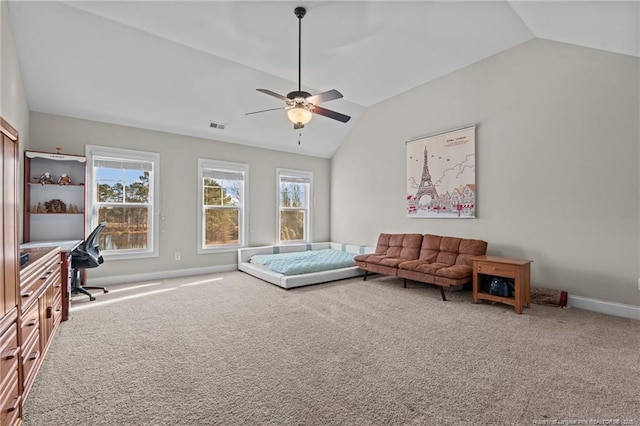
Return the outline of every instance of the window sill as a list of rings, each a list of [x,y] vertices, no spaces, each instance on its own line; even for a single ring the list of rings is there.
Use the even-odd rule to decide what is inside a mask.
[[[231,252],[236,253],[238,249],[245,247],[246,246],[242,246],[239,245],[235,246],[229,246],[213,248],[208,248],[204,249],[202,248],[198,249],[197,253],[198,255],[205,254],[211,254],[224,253]]]

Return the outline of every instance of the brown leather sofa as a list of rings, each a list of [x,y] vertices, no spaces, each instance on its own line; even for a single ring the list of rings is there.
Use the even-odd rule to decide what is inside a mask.
[[[379,235],[375,253],[355,256],[355,262],[358,267],[365,270],[365,281],[369,272],[402,277],[406,288],[406,279],[436,285],[440,287],[442,299],[446,301],[444,288],[470,283],[472,279],[472,257],[486,254],[487,242],[480,240],[451,237],[428,234],[384,234]]]

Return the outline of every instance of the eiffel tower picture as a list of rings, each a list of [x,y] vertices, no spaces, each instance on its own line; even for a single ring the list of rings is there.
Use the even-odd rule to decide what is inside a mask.
[[[424,160],[421,181],[416,194],[414,198],[417,204],[419,203],[421,198],[426,195],[429,195],[433,200],[437,201],[439,197],[436,189],[432,182],[431,176],[429,171],[428,162],[428,153],[426,145],[424,151]]]

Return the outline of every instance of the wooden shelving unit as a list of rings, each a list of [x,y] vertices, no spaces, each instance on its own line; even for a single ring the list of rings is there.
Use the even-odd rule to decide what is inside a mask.
[[[473,258],[473,302],[476,303],[481,300],[485,300],[496,302],[513,306],[517,314],[521,314],[523,306],[530,307],[531,298],[530,279],[530,265],[533,260],[509,258],[494,256],[479,256]],[[514,297],[505,297],[487,293],[482,287],[482,279],[486,275],[514,279]]]
[[[31,151],[25,151],[24,156],[25,179],[24,192],[24,231],[23,238],[24,242],[41,241],[61,241],[79,239],[83,239],[85,234],[86,196],[86,157],[77,155]],[[48,179],[41,178],[48,173]]]

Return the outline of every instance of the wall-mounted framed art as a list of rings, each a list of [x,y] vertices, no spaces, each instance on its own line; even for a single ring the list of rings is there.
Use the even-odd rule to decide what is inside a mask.
[[[406,141],[407,178],[406,197],[407,217],[414,218],[476,218],[476,191],[475,139],[476,123],[466,126]]]

